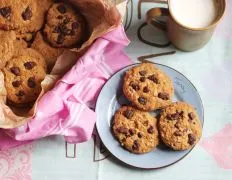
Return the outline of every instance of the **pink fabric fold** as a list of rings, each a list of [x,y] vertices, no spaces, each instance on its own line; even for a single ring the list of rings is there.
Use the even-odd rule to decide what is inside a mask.
[[[63,78],[58,81],[54,88],[43,96],[38,104],[35,116],[26,124],[21,127],[9,130],[0,129],[0,149],[9,149],[22,144],[51,135],[61,135],[70,143],[80,143],[89,140],[91,137],[96,119],[96,114],[93,109],[98,95],[102,87],[109,77],[126,65],[131,64],[131,61],[122,49],[130,43],[125,34],[123,26],[119,26],[119,27],[100,38],[96,40],[94,44],[90,48],[77,62],[68,73],[63,76]]]

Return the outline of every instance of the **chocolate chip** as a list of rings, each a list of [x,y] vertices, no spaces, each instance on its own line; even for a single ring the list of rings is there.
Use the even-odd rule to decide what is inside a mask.
[[[147,86],[143,88],[143,92],[146,93],[150,92],[149,91],[148,87]]]
[[[147,101],[146,98],[142,97],[139,97],[138,100],[139,103],[143,105],[146,105]]]
[[[77,29],[79,26],[78,22],[73,22],[72,25],[72,29]]]
[[[163,93],[159,93],[158,96],[160,98],[164,100],[169,100],[169,94],[164,92]]]
[[[136,132],[136,130],[134,129],[129,129],[129,132],[131,136],[135,134]]]
[[[175,123],[174,127],[178,129],[180,128],[180,124],[179,123]]]
[[[184,113],[184,111],[180,111],[182,112],[179,112],[179,114],[183,119]]]
[[[126,134],[128,133],[128,129],[123,127],[119,127],[118,129],[117,127],[117,130],[119,133]]]
[[[144,71],[140,71],[139,73],[141,76],[145,76],[147,73],[145,70]]]
[[[17,81],[13,81],[12,84],[14,87],[19,87],[21,85],[22,81],[21,81],[15,80]]]
[[[147,121],[146,120],[143,124],[146,126],[148,126],[149,122]]]
[[[28,87],[33,88],[37,87],[36,86],[35,78],[34,77],[30,77],[27,82],[28,86]]]
[[[141,77],[140,80],[141,82],[145,82],[146,80],[146,78],[145,77]]]
[[[30,7],[27,7],[23,13],[22,12],[22,17],[26,22],[26,20],[30,20],[32,16],[32,11]]]
[[[136,128],[138,128],[139,125],[137,121],[134,121],[135,127]]]
[[[196,117],[195,116],[193,112],[189,112],[191,113],[188,113],[188,116],[190,120],[192,120]]]
[[[151,134],[152,134],[154,130],[153,126],[150,126],[147,130],[148,133]]]
[[[157,84],[159,83],[158,80],[158,79],[154,74],[152,75],[151,75],[147,78]]]
[[[138,135],[139,138],[142,138],[142,133],[139,132]]]
[[[123,112],[125,113],[123,115],[127,118],[129,119],[132,118],[133,114],[134,116],[134,112],[131,110],[127,110]]]
[[[9,7],[6,7],[0,8],[0,15],[1,15],[5,18],[6,18],[10,17],[12,9],[10,8],[12,7],[7,6]]]
[[[180,118],[180,114],[177,112],[178,113],[169,114],[167,115],[167,119],[170,120],[178,120]]]
[[[139,144],[137,140],[135,140],[133,145],[132,148],[134,150],[139,150]]]
[[[62,19],[64,18],[62,17],[64,16],[60,15],[56,17],[61,20]]]
[[[28,70],[29,70],[33,69],[36,65],[36,63],[32,61],[30,61],[25,63],[24,62],[24,67]]]
[[[22,90],[18,91],[18,93],[16,95],[16,96],[21,97],[25,95],[25,92]]]
[[[135,84],[136,83],[131,83],[131,87],[136,91],[139,91],[140,89],[139,85]]]
[[[17,67],[11,67],[10,70],[14,75],[19,76],[20,74],[20,69]]]
[[[125,142],[126,140],[126,138],[124,138],[120,141]]]
[[[188,142],[191,146],[192,145],[195,143],[196,139],[196,137],[192,134],[188,134]]]
[[[58,33],[64,36],[67,35],[69,35],[71,33],[71,29],[70,31],[66,26],[67,25],[60,23],[62,24],[57,24],[59,25],[55,26],[52,32],[54,33]]]
[[[179,131],[175,131],[174,134],[174,136],[181,136],[183,134]]]
[[[57,38],[57,44],[62,44],[64,42],[65,38],[63,34],[59,34]]]
[[[62,5],[57,6],[57,10],[62,14],[66,13],[66,9],[65,5],[61,4]]]

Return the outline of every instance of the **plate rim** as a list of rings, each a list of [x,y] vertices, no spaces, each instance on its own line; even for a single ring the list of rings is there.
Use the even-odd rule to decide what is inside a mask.
[[[184,156],[177,160],[171,163],[164,166],[162,166],[151,168],[141,167],[130,164],[122,160],[115,155],[110,151],[102,140],[101,136],[100,136],[97,124],[98,117],[96,121],[96,125],[97,134],[101,141],[105,147],[109,152],[109,153],[123,164],[137,169],[153,170],[165,168],[175,164],[182,160],[194,149],[196,145],[193,146]],[[202,121],[202,130],[203,132],[204,122],[204,109],[203,102],[199,93],[197,89],[193,83],[183,74],[177,70],[169,66],[163,64],[152,62],[147,62],[149,63],[166,67],[175,71],[180,74],[185,78],[188,80],[188,81],[193,87],[197,93],[198,97],[199,95],[200,102],[202,109],[203,118]],[[125,66],[121,68],[112,75],[105,83],[102,87],[99,94],[97,98],[95,109],[95,111],[97,114],[96,110],[100,100],[99,96],[101,95],[103,89],[106,85],[111,79],[112,78],[122,70],[128,68],[128,67],[138,65],[143,63],[136,63],[138,62]]]

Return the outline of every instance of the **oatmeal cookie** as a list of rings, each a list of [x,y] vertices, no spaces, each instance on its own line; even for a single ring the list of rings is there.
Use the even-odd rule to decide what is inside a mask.
[[[5,67],[3,70],[5,77],[5,85],[7,92],[7,98],[10,103],[15,105],[16,106],[20,106],[24,104],[30,103],[35,101],[39,95],[41,91],[41,83],[45,77],[46,73],[46,68],[44,60],[41,55],[33,50],[27,49],[26,50],[26,51],[30,53],[22,53],[15,56],[9,61],[7,62]]]
[[[150,151],[158,145],[158,132],[156,126],[156,118],[152,117],[149,113],[141,111],[129,106],[122,106],[116,113],[114,117],[112,128],[114,134],[122,146],[131,152],[138,154],[146,153]]]
[[[56,3],[51,6],[51,7],[48,12],[47,16],[47,20],[43,33],[46,37],[48,42],[53,46],[56,47],[70,47],[79,43],[83,40],[86,29],[86,22],[83,16],[72,7],[70,5],[62,3]]]
[[[173,85],[171,80],[164,72],[159,69],[154,65],[150,63],[143,63],[128,70],[124,76],[123,91],[128,100],[132,102],[135,106],[141,110],[147,111],[159,109],[164,107],[170,104],[174,91]]]
[[[175,150],[184,150],[192,148],[199,140],[201,136],[202,132],[202,129],[200,121],[197,113],[195,109],[190,105],[184,102],[176,102],[163,109],[163,112],[161,113],[158,125],[161,138],[164,143],[171,148]]]

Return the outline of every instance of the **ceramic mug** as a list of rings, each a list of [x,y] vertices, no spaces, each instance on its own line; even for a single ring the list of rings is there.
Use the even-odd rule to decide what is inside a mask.
[[[201,28],[193,28],[188,26],[181,23],[176,20],[175,16],[173,16],[172,8],[170,5],[172,0],[161,0],[164,1],[168,4],[168,8],[154,8],[150,9],[147,13],[147,24],[150,24],[162,30],[167,32],[168,38],[173,45],[177,48],[184,51],[193,51],[197,50],[201,48],[209,42],[217,25],[222,18],[224,14],[226,6],[226,4],[225,0],[215,0],[216,17],[214,21],[209,25],[205,27]],[[167,16],[167,21],[164,22],[159,20],[162,16]]]

